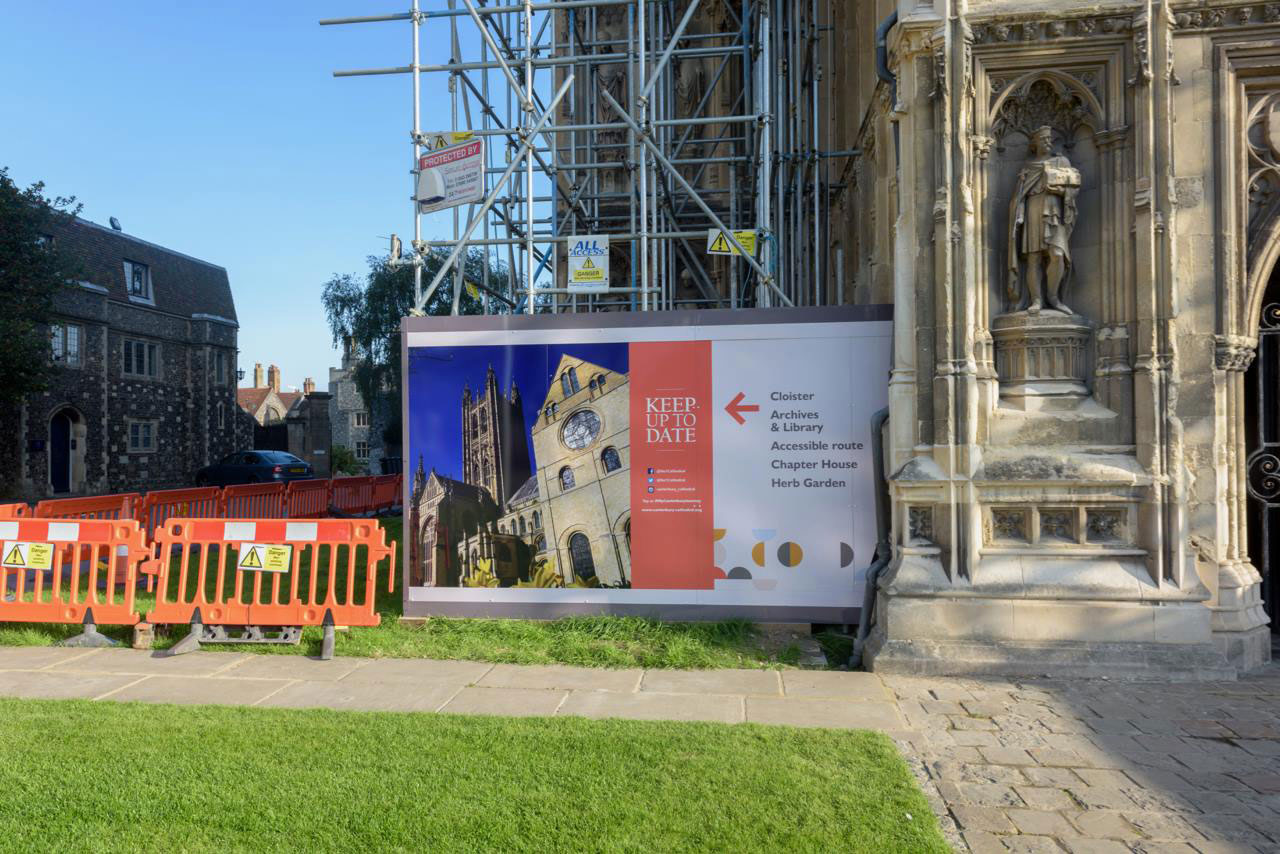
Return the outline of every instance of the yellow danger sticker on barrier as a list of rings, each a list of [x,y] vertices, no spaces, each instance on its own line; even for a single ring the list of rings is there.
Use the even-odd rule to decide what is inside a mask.
[[[472,139],[475,133],[468,131],[458,132],[431,132],[423,136],[423,146],[430,152]]]
[[[251,543],[242,543],[236,568],[246,570],[269,572],[285,572],[289,570],[292,550],[292,546],[286,545]]]
[[[707,247],[706,251],[710,254],[727,255],[736,255],[741,254],[728,238],[727,233],[715,228],[710,228],[707,233]],[[733,236],[748,254],[754,257],[756,253],[757,233],[753,230],[732,231]]]
[[[0,553],[0,567],[8,569],[27,569],[48,570],[52,568],[53,550],[53,545],[49,543],[8,541],[4,543]]]

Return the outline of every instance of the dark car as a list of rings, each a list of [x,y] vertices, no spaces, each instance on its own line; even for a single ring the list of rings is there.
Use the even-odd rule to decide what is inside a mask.
[[[237,452],[229,455],[217,463],[200,469],[196,474],[196,483],[200,486],[221,486],[237,484],[308,479],[314,477],[312,465],[287,452],[258,450]]]

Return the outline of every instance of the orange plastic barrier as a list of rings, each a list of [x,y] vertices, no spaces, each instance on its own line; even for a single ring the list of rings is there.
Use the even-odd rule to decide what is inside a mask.
[[[322,479],[290,481],[286,486],[284,515],[288,518],[316,518],[325,516],[328,510],[330,497],[330,481]]]
[[[373,477],[372,504],[371,511],[376,512],[381,512],[389,510],[400,503],[400,492],[401,484],[399,475],[387,475]]]
[[[134,609],[134,596],[140,563],[151,555],[142,532],[135,519],[65,521],[23,518],[0,521],[0,594],[0,621],[56,623],[83,623],[89,608],[93,610],[93,624],[137,624],[139,616]]]
[[[141,571],[158,577],[156,605],[145,617],[149,623],[188,624],[199,607],[201,626],[321,626],[328,612],[332,625],[378,625],[375,597],[379,563],[388,558],[388,590],[394,590],[396,544],[387,545],[384,531],[376,521],[336,519],[292,520],[217,520],[172,518],[154,533],[160,557],[145,562]],[[172,576],[178,567],[186,568],[176,579]],[[357,578],[365,579],[357,592]]]
[[[284,483],[272,483],[248,484],[224,487],[222,495],[221,516],[228,518],[282,518],[285,514],[285,502],[286,492]]]
[[[149,539],[154,539],[155,531],[173,516],[187,517],[216,518],[221,515],[221,504],[222,490],[217,487],[201,487],[197,488],[153,491],[146,494],[138,513],[138,520]]]
[[[101,496],[43,500],[35,506],[34,513],[35,518],[84,519],[131,519],[135,517],[137,508],[143,499],[139,493],[126,493]]]
[[[24,503],[8,503],[4,504],[0,504],[0,519],[5,519],[29,517],[31,514],[31,507]]]
[[[331,506],[341,513],[354,515],[372,512],[373,506],[374,477],[349,477],[332,480]]]

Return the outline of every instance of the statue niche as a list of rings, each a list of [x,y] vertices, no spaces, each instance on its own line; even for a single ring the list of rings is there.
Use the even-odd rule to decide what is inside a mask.
[[[1021,167],[1010,199],[1006,249],[1006,294],[1010,310],[994,318],[991,325],[1002,405],[1023,410],[1045,411],[1074,409],[1089,395],[1085,382],[1088,344],[1092,329],[1087,320],[1071,311],[1063,299],[1072,271],[1071,239],[1077,220],[1077,198],[1081,188],[1081,174],[1066,155],[1054,152],[1054,127],[1045,124],[1023,131],[1029,138],[1028,160]]]
[[[1076,197],[1079,192],[1081,177],[1068,158],[1053,152],[1052,127],[1040,126],[1031,138],[1031,158],[1019,174],[1010,209],[1008,254],[1009,268],[1007,294],[1015,312],[1022,306],[1023,280],[1029,300],[1025,310],[1031,314],[1039,314],[1045,302],[1052,309],[1068,314],[1072,313],[1059,297],[1072,269],[1069,242],[1077,218]]]

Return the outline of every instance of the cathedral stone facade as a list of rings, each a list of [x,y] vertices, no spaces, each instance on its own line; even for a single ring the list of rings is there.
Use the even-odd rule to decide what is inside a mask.
[[[556,367],[532,430],[527,432],[521,397],[514,381],[504,394],[491,367],[479,392],[464,388],[461,407],[463,480],[446,477],[420,460],[414,476],[410,510],[410,585],[465,586],[491,574],[501,587],[531,582],[538,562],[546,561],[554,567],[560,583],[623,587],[630,584],[629,399],[627,376],[566,355]],[[537,469],[533,471],[528,444],[531,438]]]
[[[1280,364],[1265,342],[1280,317],[1280,289],[1273,274],[1280,251],[1280,4],[1252,2],[1015,2],[1011,0],[878,0],[838,5],[836,69],[847,81],[849,108],[841,119],[859,149],[846,163],[833,244],[856,261],[841,288],[852,301],[894,304],[895,338],[886,449],[892,504],[891,548],[880,576],[867,660],[874,669],[915,672],[1153,674],[1190,678],[1234,676],[1270,660],[1271,508],[1280,495],[1277,419],[1269,398]]]

